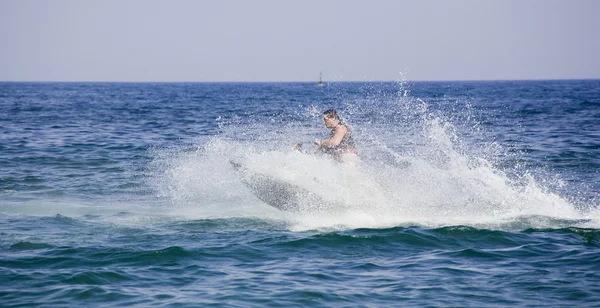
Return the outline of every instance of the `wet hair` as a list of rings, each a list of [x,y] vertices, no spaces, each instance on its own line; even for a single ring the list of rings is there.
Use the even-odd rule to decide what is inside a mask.
[[[333,118],[337,120],[341,120],[340,119],[337,113],[334,109],[330,109],[328,110],[327,110],[323,113],[325,117],[329,118]]]

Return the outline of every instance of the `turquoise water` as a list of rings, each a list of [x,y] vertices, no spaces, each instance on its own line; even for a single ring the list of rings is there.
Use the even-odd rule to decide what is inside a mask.
[[[225,306],[277,306],[344,307],[349,306],[600,307],[600,174],[600,80],[552,81],[333,83],[322,87],[300,83],[0,83],[0,307],[31,306],[166,306],[170,307]],[[265,204],[242,183],[229,160],[243,161],[251,170],[290,183],[343,206],[332,212],[316,211],[308,199],[305,212],[285,213]],[[349,170],[333,161],[292,151],[290,142],[303,142],[310,152],[310,141],[327,136],[320,113],[335,107],[353,128],[362,162],[359,170]]]

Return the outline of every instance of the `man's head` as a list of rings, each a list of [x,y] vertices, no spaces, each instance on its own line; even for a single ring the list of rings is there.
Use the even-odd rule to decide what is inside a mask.
[[[328,109],[330,110],[326,110],[323,114],[324,114],[324,117],[331,118],[333,118],[339,120],[339,117],[337,113],[334,109]]]
[[[328,109],[330,110],[327,110],[323,113],[324,117],[324,121],[326,126],[332,128],[330,127],[335,127],[340,121],[339,117],[336,111],[332,109]]]

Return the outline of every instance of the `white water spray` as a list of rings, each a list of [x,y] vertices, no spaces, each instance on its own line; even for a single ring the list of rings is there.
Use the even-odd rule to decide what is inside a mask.
[[[580,212],[566,199],[538,184],[535,178],[526,172],[518,174],[518,178],[510,177],[494,165],[496,151],[478,148],[462,139],[455,124],[443,114],[431,112],[426,102],[406,96],[407,90],[401,89],[399,97],[386,97],[346,103],[345,111],[351,116],[350,123],[358,139],[362,163],[359,169],[347,168],[331,160],[292,151],[290,142],[302,140],[313,140],[328,133],[321,127],[319,108],[309,107],[298,122],[287,122],[285,126],[276,121],[265,123],[248,121],[229,125],[222,123],[223,134],[200,141],[197,151],[171,153],[155,160],[155,168],[161,171],[158,184],[160,194],[169,198],[175,209],[197,217],[256,217],[289,221],[293,230],[340,228],[377,228],[404,225],[419,225],[431,227],[450,225],[464,225],[488,228],[502,228],[524,219],[530,223],[516,227],[552,227],[555,220],[585,220],[590,218]],[[231,164],[231,160],[242,160],[249,169],[312,192],[328,202],[345,205],[333,213],[313,212],[309,203],[301,213],[287,213],[276,210],[263,202],[243,185]],[[468,113],[460,119],[473,118]],[[541,220],[535,217],[548,217]]]

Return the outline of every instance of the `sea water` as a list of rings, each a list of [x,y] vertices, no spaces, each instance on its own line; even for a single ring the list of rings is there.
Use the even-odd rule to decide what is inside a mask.
[[[600,307],[600,80],[571,80],[567,81],[404,82],[330,83],[318,88],[315,83],[0,83],[0,306],[89,306],[188,307],[209,306],[254,307],[275,306],[344,307],[349,306]],[[333,211],[319,211],[319,205],[307,199],[304,212],[282,212],[264,203],[241,180],[230,161],[242,161],[249,169],[301,188],[341,206]],[[313,153],[313,141],[330,135],[322,120],[322,111],[334,107],[354,133],[361,162],[355,170]],[[291,143],[302,143],[308,155],[292,150]]]

